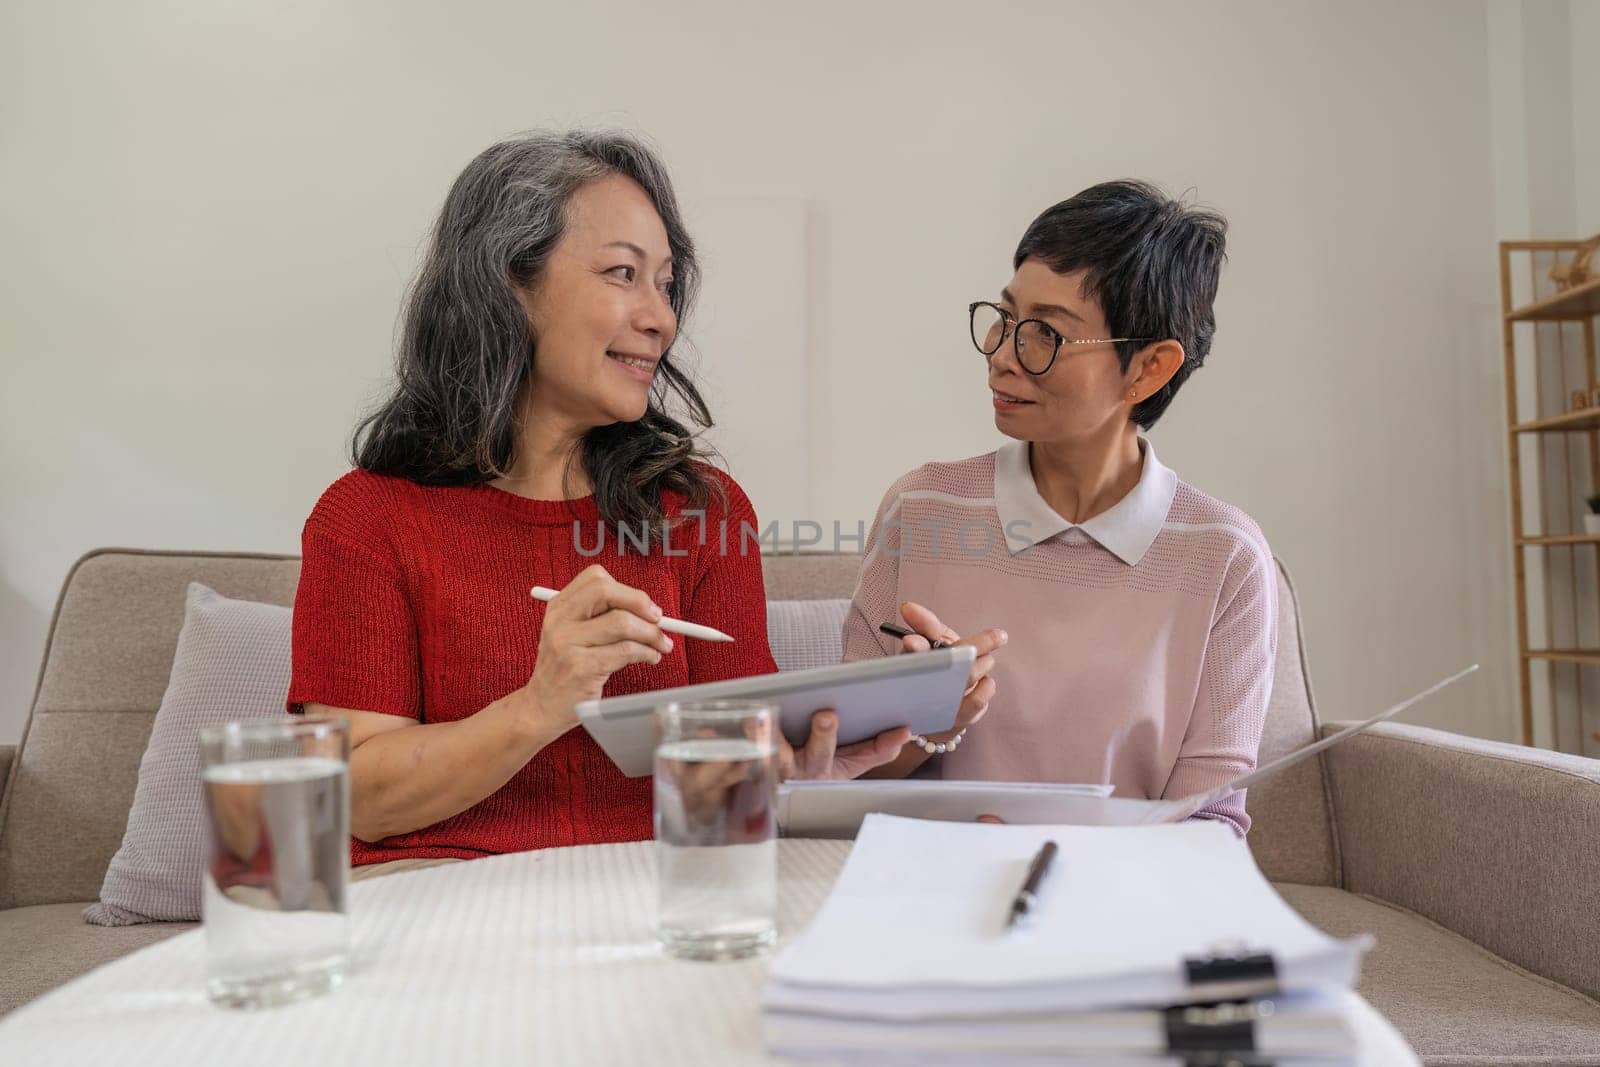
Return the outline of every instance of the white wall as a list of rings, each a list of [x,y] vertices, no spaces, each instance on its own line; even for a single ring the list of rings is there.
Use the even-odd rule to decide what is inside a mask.
[[[1224,209],[1233,225],[1214,354],[1154,435],[1164,459],[1190,481],[1251,511],[1298,577],[1317,692],[1326,718],[1361,716],[1474,659],[1486,667],[1477,681],[1415,712],[1414,720],[1493,737],[1512,737],[1514,717],[1485,7],[1478,3],[813,3],[757,13],[753,4],[615,2],[567,12],[527,3],[13,3],[0,10],[0,128],[3,132],[0,454],[0,743],[18,735],[51,601],[73,557],[96,544],[291,550],[314,498],[343,469],[342,447],[355,416],[387,374],[395,310],[418,241],[454,173],[491,139],[540,123],[620,123],[648,131],[663,148],[689,208],[721,198],[803,199],[811,206],[812,499],[822,520],[869,518],[886,484],[918,461],[975,454],[996,444],[980,361],[964,337],[964,304],[1000,288],[1019,232],[1042,207],[1104,177],[1142,175]]]

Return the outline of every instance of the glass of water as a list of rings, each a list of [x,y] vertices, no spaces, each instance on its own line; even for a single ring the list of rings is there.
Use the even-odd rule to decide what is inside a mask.
[[[772,704],[743,702],[685,702],[662,705],[656,712],[658,742],[654,768],[654,810],[659,879],[658,935],[669,956],[707,960],[745,958],[767,951],[776,941],[777,855],[775,813],[777,708]]]
[[[256,1008],[284,1004],[328,991],[341,982],[350,956],[347,904],[349,832],[348,733],[343,720],[287,717],[281,720],[228,724],[201,732],[202,780],[208,835],[202,893],[208,991],[213,1001],[227,1007]]]

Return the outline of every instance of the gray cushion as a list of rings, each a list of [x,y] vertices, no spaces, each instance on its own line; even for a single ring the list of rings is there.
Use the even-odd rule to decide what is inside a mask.
[[[108,868],[98,902],[85,910],[85,920],[102,925],[200,919],[202,874],[207,830],[201,795],[198,739],[201,731],[227,722],[283,718],[291,670],[291,609],[223,597],[198,582],[188,586],[187,606],[168,685],[140,766],[137,786],[122,843]]]
[[[65,903],[0,910],[0,944],[6,949],[0,971],[0,1016],[96,967],[192,927],[192,923],[161,923],[109,929],[85,924],[81,919],[82,903]]]
[[[768,600],[809,600],[849,598],[853,595],[859,576],[861,557],[855,554],[806,553],[788,553],[762,556],[765,591]]]
[[[189,581],[199,581],[229,597],[285,605],[292,603],[299,572],[299,559],[280,556],[106,549],[84,556],[68,576],[52,623],[41,686],[0,806],[0,908],[95,900],[111,858],[120,845],[134,793],[139,764],[170,673]]]
[[[850,603],[848,599],[802,600],[769,601],[767,606],[768,636],[772,654],[780,672],[836,665],[842,659],[842,631],[844,619]]]
[[[1398,1029],[1428,1067],[1481,1067],[1529,1064],[1593,1067],[1600,1062],[1600,1004],[1574,991],[1523,970],[1463,938],[1414,913],[1378,900],[1332,888],[1279,884],[1278,891],[1305,918],[1331,935],[1342,937],[1371,932],[1377,944],[1365,959],[1358,991]]]

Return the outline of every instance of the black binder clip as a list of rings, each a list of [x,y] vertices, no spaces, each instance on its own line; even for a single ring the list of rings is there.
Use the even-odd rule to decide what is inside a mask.
[[[1275,960],[1269,953],[1251,952],[1242,948],[1218,947],[1209,957],[1185,958],[1184,964],[1187,983],[1197,999],[1214,1001],[1272,994],[1278,990]]]
[[[1272,1001],[1254,1002],[1225,1002],[1171,1007],[1164,1011],[1164,1024],[1167,1052],[1180,1056],[1185,1067],[1272,1067],[1272,1062],[1257,1053],[1255,1028],[1258,1020],[1273,1013]]]

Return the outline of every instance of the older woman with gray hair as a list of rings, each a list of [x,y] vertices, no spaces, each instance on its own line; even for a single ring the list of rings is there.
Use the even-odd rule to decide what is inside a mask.
[[[303,571],[295,604],[290,711],[338,715],[350,723],[353,863],[387,869],[545,847],[648,838],[652,833],[650,780],[624,777],[576,722],[574,707],[587,699],[772,672],[759,554],[743,551],[742,524],[759,528],[747,497],[730,477],[706,463],[694,433],[712,422],[704,400],[671,351],[697,291],[696,257],[664,167],[644,144],[623,132],[539,133],[494,145],[468,164],[446,199],[405,312],[394,391],[355,432],[355,468],[326,490],[303,528]],[[836,717],[820,712],[804,750],[781,752],[781,775],[851,777],[894,758],[909,737],[903,729],[835,751]],[[664,615],[691,619],[737,636],[733,644],[674,641],[658,625]],[[695,532],[724,525],[735,532],[732,548]],[[563,590],[547,605],[529,598],[535,584]]]

